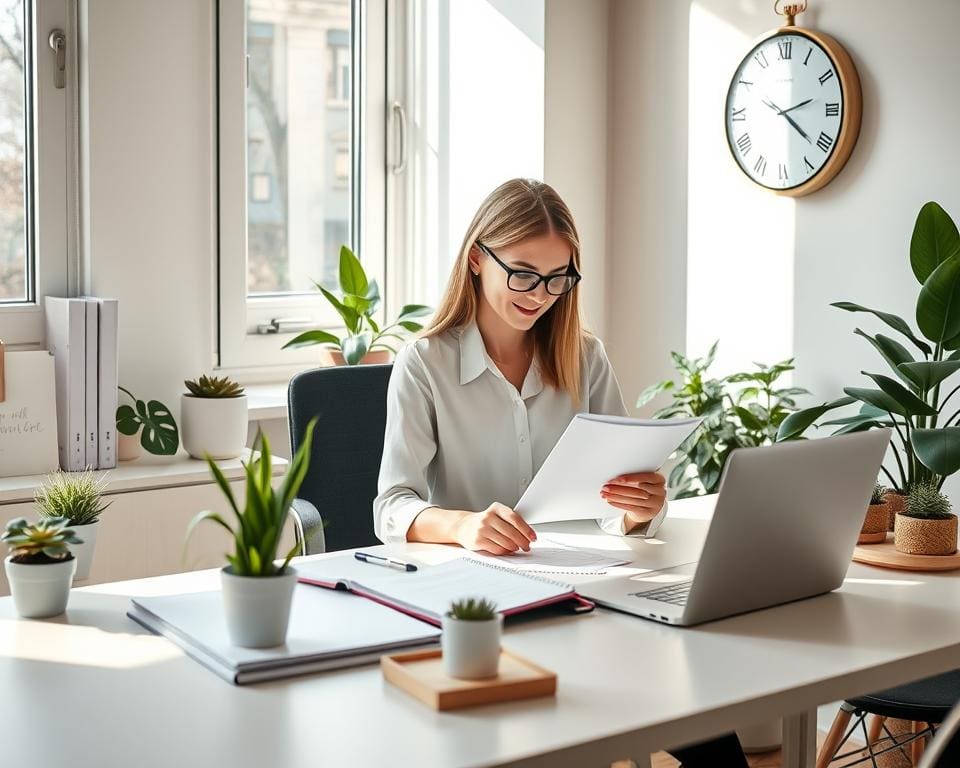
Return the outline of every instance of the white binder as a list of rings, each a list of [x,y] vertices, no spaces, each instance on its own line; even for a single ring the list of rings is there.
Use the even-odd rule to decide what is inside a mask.
[[[109,298],[94,298],[99,310],[98,383],[98,468],[103,469],[115,468],[117,464],[116,412],[118,405],[118,361],[119,357],[118,334],[118,300]]]
[[[47,348],[54,357],[57,404],[58,442],[61,469],[68,471],[84,470],[86,454],[84,437],[85,425],[85,347],[86,317],[85,302],[81,299],[58,298],[47,296],[45,300],[45,317]]]
[[[85,429],[84,433],[85,453],[85,465],[94,469],[98,467],[98,369],[99,365],[98,348],[99,325],[98,318],[98,305],[96,301],[85,297]]]

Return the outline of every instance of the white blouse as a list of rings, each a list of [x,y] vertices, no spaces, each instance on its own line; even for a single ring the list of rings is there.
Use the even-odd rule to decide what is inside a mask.
[[[419,513],[429,507],[481,511],[496,501],[513,508],[576,412],[568,393],[543,384],[536,361],[531,365],[520,392],[508,382],[487,353],[476,322],[434,337],[418,339],[402,348],[396,357],[388,388],[385,439],[376,500],[373,505],[375,532],[382,542],[405,542],[408,530]],[[587,336],[581,386],[583,412],[611,415],[627,415],[617,380],[600,339]],[[653,536],[666,514],[666,503],[655,518],[629,535]],[[597,522],[605,532],[624,535],[623,514]]]

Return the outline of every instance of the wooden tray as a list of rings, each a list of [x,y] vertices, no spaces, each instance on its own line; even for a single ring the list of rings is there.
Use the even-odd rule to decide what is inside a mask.
[[[381,668],[385,679],[437,710],[447,710],[498,702],[553,695],[556,691],[557,675],[519,656],[501,648],[498,677],[481,680],[462,680],[451,678],[444,674],[440,649],[381,656]]]
[[[960,552],[949,555],[939,556],[917,555],[902,553],[896,550],[893,541],[893,533],[887,535],[885,543],[857,545],[854,550],[853,561],[870,565],[898,570],[915,571],[947,571],[960,569]]]

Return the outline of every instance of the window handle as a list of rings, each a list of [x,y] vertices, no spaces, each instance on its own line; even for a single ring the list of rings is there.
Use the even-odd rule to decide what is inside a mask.
[[[312,322],[310,318],[272,318],[267,324],[257,324],[257,334],[264,334],[290,333],[294,332],[309,330],[316,327],[316,323]]]
[[[405,110],[400,102],[394,101],[392,105],[392,111],[397,117],[397,123],[399,127],[399,160],[394,166],[392,171],[395,175],[400,175],[405,171],[407,163],[407,145],[406,122]]]
[[[65,89],[66,41],[64,32],[59,29],[54,29],[50,34],[48,39],[49,47],[55,51],[54,87],[57,89]]]

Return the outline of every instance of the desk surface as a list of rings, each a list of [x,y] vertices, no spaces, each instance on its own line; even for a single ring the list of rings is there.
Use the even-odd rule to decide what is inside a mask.
[[[608,765],[609,761],[700,738],[956,667],[960,645],[960,578],[949,575],[913,574],[852,565],[843,588],[829,595],[691,628],[672,627],[601,609],[587,615],[526,621],[507,627],[503,645],[559,673],[557,698],[502,704],[448,713],[434,712],[383,681],[378,667],[365,667],[246,687],[232,687],[190,659],[165,640],[146,634],[125,616],[128,595],[171,593],[217,587],[216,570],[98,586],[74,592],[66,616],[46,622],[15,620],[11,598],[0,599],[0,717],[9,733],[30,734],[55,713],[61,736],[31,748],[33,766],[60,765],[69,749],[71,765],[130,765],[332,766],[349,765],[486,766],[523,762],[529,765]],[[653,569],[694,559],[701,545],[711,501],[675,502],[656,542],[596,535],[591,523],[543,526],[572,543],[588,535],[590,545],[633,550],[637,562]],[[455,549],[425,545],[399,545],[388,549],[427,563],[458,554]]]

